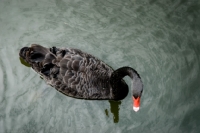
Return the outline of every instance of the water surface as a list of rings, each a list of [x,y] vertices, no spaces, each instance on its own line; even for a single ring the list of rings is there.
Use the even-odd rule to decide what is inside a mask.
[[[200,98],[200,71],[200,2],[197,0],[136,0],[76,0],[72,1],[68,0],[37,0],[33,1],[17,0],[1,0],[0,9],[0,120],[0,132],[25,133],[61,132],[72,133],[82,132],[101,133],[130,133],[134,132],[143,133],[200,133],[200,108],[199,104]],[[21,48],[34,43],[39,44],[49,47],[55,46],[60,47],[69,47],[78,48],[97,57],[116,69],[123,66],[129,66],[135,68],[141,76],[144,83],[144,90],[141,102],[141,109],[138,113],[133,112],[132,108],[131,93],[123,100],[118,102],[108,101],[96,101],[78,100],[65,96],[46,84],[40,77],[28,67],[24,66],[19,59],[18,53]],[[126,77],[125,80],[131,88],[130,79]]]

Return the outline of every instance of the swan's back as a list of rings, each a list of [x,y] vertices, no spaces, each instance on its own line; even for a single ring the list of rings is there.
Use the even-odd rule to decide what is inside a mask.
[[[64,48],[59,48],[53,47],[49,49],[41,46],[33,44],[29,49],[28,47],[24,48],[20,51],[20,56],[27,62],[31,65],[33,69],[41,75],[46,81],[49,84],[65,95],[77,98],[92,99],[112,99],[111,86],[110,87],[109,79],[113,71],[111,67],[110,67],[100,60],[89,54],[85,53],[80,50],[76,49]]]
[[[93,99],[106,99],[108,98],[110,93],[109,78],[110,77],[113,70],[104,63],[93,56],[83,52],[77,49],[72,49],[68,48],[64,49],[65,50],[56,48],[55,53],[58,58],[57,59],[58,63],[54,63],[57,64],[54,66],[60,66],[59,70],[60,72],[57,78],[57,80],[61,81],[62,83],[56,86],[56,89],[69,96],[76,97],[76,98]],[[53,86],[56,85],[54,81],[52,79]]]

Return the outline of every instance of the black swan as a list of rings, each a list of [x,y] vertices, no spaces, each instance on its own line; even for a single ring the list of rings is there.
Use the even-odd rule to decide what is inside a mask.
[[[19,54],[22,59],[26,62],[31,65],[31,66],[36,72],[40,74],[43,79],[49,84],[57,90],[66,95],[75,98],[91,100],[122,100],[127,96],[128,92],[128,85],[124,82],[123,77],[128,76],[132,79],[132,92],[133,106],[133,110],[137,112],[139,109],[140,103],[140,99],[142,94],[143,88],[143,84],[139,75],[136,70],[130,67],[123,67],[118,69],[114,71],[111,67],[95,57],[80,50],[71,48],[58,48],[54,47],[50,48],[46,48],[40,45],[36,44],[32,44],[31,47],[24,47],[20,50]]]

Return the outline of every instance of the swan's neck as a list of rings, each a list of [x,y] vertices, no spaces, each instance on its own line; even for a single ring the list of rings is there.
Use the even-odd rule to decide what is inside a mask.
[[[135,95],[139,96],[138,92],[141,92],[143,87],[142,84],[142,82],[139,75],[136,70],[132,69],[134,68],[127,67],[123,67],[121,68],[120,68],[113,72],[110,79],[110,83],[111,83],[113,90],[112,89],[114,97],[118,97],[122,98],[123,97],[125,98],[128,93],[129,92],[125,89],[127,89],[124,84],[125,84],[123,80],[122,80],[125,76],[129,76],[131,78],[132,82],[132,88],[133,96]]]
[[[140,78],[139,73],[138,75],[137,71],[130,67],[122,67],[116,70],[112,73],[112,78],[115,78],[116,80],[120,80],[126,76],[128,76],[132,79],[136,78]]]

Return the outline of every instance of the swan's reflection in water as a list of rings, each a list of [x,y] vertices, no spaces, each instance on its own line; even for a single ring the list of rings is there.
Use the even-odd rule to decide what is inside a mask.
[[[119,110],[120,110],[119,106],[121,103],[121,101],[115,101],[109,100],[110,106],[110,110],[113,116],[113,121],[114,123],[118,123],[119,121]],[[105,111],[105,113],[109,118],[109,112],[107,108]]]

